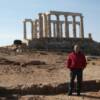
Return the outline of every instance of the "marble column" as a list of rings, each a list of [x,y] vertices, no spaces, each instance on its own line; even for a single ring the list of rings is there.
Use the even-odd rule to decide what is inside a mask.
[[[36,38],[35,26],[35,21],[33,21],[33,38]]]
[[[83,16],[80,16],[80,38],[84,38],[84,31],[83,20]]]
[[[47,29],[47,16],[44,12],[43,17],[43,31],[44,37],[48,37],[47,32],[48,34]]]
[[[26,21],[23,22],[24,26],[23,24],[24,28],[23,26],[24,37],[22,37],[26,40],[27,39],[26,30]]]
[[[47,23],[48,29],[48,37],[51,38],[51,15],[49,14],[47,15],[48,19],[47,17],[48,21],[48,25]]]
[[[31,25],[31,39],[35,38],[34,37],[34,28],[33,21],[30,21]]]
[[[68,16],[67,15],[63,16],[65,17],[65,25],[64,23],[65,27],[65,37],[68,38],[69,38],[69,29]]]
[[[53,36],[55,39],[56,35],[56,24],[57,23],[53,22]]]
[[[34,37],[37,38],[38,38],[37,33],[37,20],[35,20],[34,25]]]
[[[58,39],[60,37],[59,26],[59,15],[56,15],[57,21],[57,31],[56,29],[57,33],[57,34]]]
[[[39,15],[39,33],[40,37],[38,38],[42,38],[43,36],[43,20],[41,12]]]
[[[63,34],[62,29],[62,23],[60,23],[59,26],[60,38],[64,37],[63,36],[63,35],[62,32]]]
[[[73,37],[76,38],[76,27],[75,16],[73,16]]]

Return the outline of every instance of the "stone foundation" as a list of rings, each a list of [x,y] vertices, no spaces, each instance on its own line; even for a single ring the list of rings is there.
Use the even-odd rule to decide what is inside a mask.
[[[71,52],[69,51],[73,50],[73,46],[76,44],[78,44],[82,47],[80,48],[87,53],[97,54],[95,53],[99,54],[100,47],[99,49],[100,46],[99,43],[95,42],[96,41],[91,40],[88,38],[81,39],[79,38],[43,38],[41,39],[34,39],[29,41],[28,43],[28,47],[32,49],[48,50],[50,50],[57,51],[55,50],[60,51],[64,51]]]

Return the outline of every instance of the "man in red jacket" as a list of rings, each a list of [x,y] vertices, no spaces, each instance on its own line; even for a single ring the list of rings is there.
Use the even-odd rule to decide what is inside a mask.
[[[70,71],[70,79],[69,88],[68,95],[72,95],[73,90],[74,86],[74,81],[77,76],[77,90],[76,88],[77,92],[77,96],[80,96],[81,88],[83,74],[83,70],[86,66],[86,60],[85,56],[80,50],[79,46],[77,45],[74,46],[74,51],[69,54],[66,65],[67,67]]]

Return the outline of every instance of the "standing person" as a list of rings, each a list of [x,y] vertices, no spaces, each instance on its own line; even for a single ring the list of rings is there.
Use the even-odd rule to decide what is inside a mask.
[[[80,51],[80,49],[79,45],[74,45],[74,51],[69,54],[68,57],[67,61],[66,66],[70,71],[70,79],[69,88],[68,95],[72,95],[73,90],[74,86],[74,81],[77,76],[77,88],[76,91],[77,89],[76,93],[77,91],[77,96],[80,96],[82,82],[83,72],[84,67],[85,69],[87,62],[86,64],[86,59],[84,54]]]

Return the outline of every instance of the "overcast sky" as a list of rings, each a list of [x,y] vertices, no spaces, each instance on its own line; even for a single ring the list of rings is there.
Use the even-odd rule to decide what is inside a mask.
[[[88,33],[92,33],[92,35],[93,39],[100,42],[100,0],[0,0],[0,46],[5,45],[12,44],[14,39],[23,39],[23,25],[22,21],[26,18],[30,18],[34,20],[39,12],[46,12],[52,10],[62,11],[69,12],[77,12],[82,13],[84,17],[84,21],[85,37],[89,36],[88,35]]]

